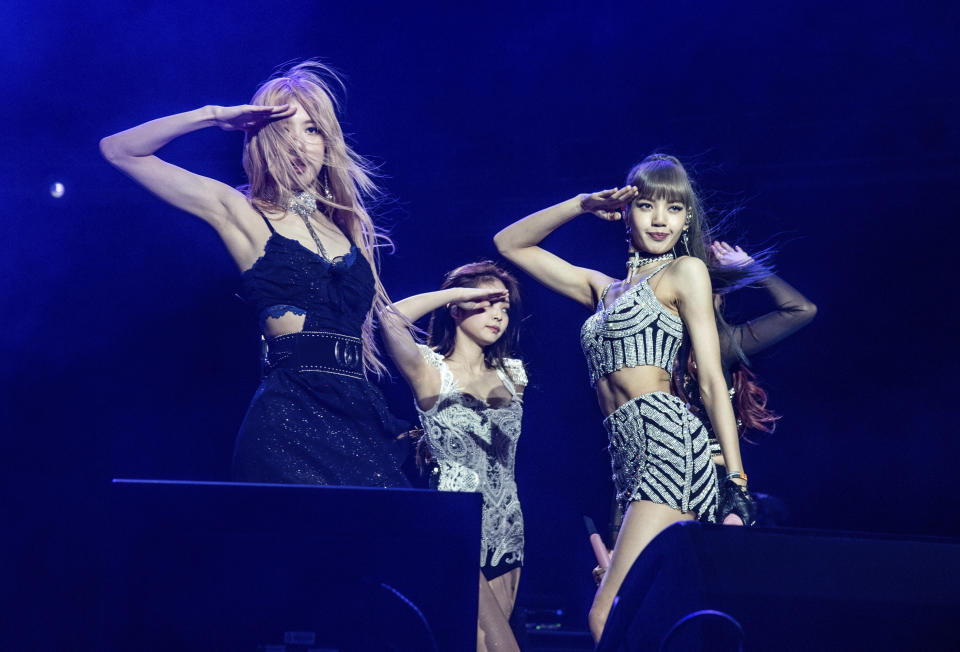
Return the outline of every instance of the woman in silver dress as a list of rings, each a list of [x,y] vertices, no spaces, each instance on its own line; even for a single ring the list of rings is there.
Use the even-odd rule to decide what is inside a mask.
[[[434,463],[430,484],[439,490],[479,492],[483,497],[479,585],[478,650],[519,650],[508,622],[516,597],[524,544],[523,521],[514,474],[515,453],[521,425],[523,391],[527,381],[522,362],[514,357],[518,323],[509,315],[519,300],[517,283],[513,276],[490,261],[467,264],[448,273],[439,290],[410,297],[396,303],[381,316],[386,347],[414,394],[429,456]],[[405,325],[430,313],[428,345],[418,344]]]
[[[648,157],[629,172],[626,187],[579,195],[522,219],[497,234],[494,240],[501,254],[550,288],[593,311],[581,330],[582,345],[607,430],[615,487],[626,512],[610,564],[590,609],[589,622],[594,639],[599,640],[624,577],[646,545],[672,523],[700,518],[715,521],[719,490],[705,427],[671,391],[671,375],[682,341],[689,341],[697,357],[700,393],[730,472],[723,482],[737,494],[748,480],[741,461],[736,423],[720,361],[720,348],[707,250],[708,226],[686,170],[675,157],[657,154]],[[585,212],[607,221],[626,221],[629,246],[626,279],[617,279],[598,271],[573,265],[538,246],[552,231]]]

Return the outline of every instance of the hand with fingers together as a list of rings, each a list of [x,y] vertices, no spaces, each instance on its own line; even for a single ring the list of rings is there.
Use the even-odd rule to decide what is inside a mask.
[[[475,288],[469,287],[458,288],[458,298],[447,305],[455,305],[465,311],[469,312],[485,308],[499,301],[509,301],[509,291],[486,287]]]
[[[253,105],[248,104],[225,107],[219,106],[213,107],[213,115],[216,126],[226,131],[239,131],[252,132],[257,131],[270,122],[290,117],[296,113],[297,107],[289,104],[273,105]]]
[[[593,214],[602,219],[609,221],[616,221],[622,219],[624,207],[638,195],[637,187],[631,186],[620,188],[614,188],[593,193],[580,195],[580,204],[583,211]]]

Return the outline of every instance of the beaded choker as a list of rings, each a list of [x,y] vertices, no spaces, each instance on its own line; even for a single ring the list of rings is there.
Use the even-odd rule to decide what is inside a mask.
[[[626,263],[628,271],[627,282],[631,280],[639,268],[652,264],[656,262],[672,260],[675,254],[669,252],[661,255],[648,258],[641,257],[640,252],[634,251],[630,255]]]

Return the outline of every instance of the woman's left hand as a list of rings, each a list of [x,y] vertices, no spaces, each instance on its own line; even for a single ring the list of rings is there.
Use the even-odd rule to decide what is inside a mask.
[[[749,526],[755,524],[757,510],[755,501],[747,490],[746,485],[735,481],[735,479],[727,478],[720,484],[719,493],[719,520],[727,524],[736,524],[735,522],[726,520],[731,516],[737,516],[742,524]]]

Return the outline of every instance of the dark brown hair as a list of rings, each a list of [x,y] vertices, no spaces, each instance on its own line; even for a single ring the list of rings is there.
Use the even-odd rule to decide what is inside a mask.
[[[485,364],[490,368],[502,367],[502,360],[516,356],[519,338],[519,325],[520,301],[519,284],[513,275],[492,261],[486,260],[463,265],[447,273],[440,289],[455,287],[479,287],[482,283],[500,280],[509,292],[510,316],[505,333],[493,344],[484,349]],[[450,308],[445,307],[434,311],[429,322],[428,333],[428,345],[444,356],[450,355],[453,351],[456,339],[456,323],[451,314]]]

